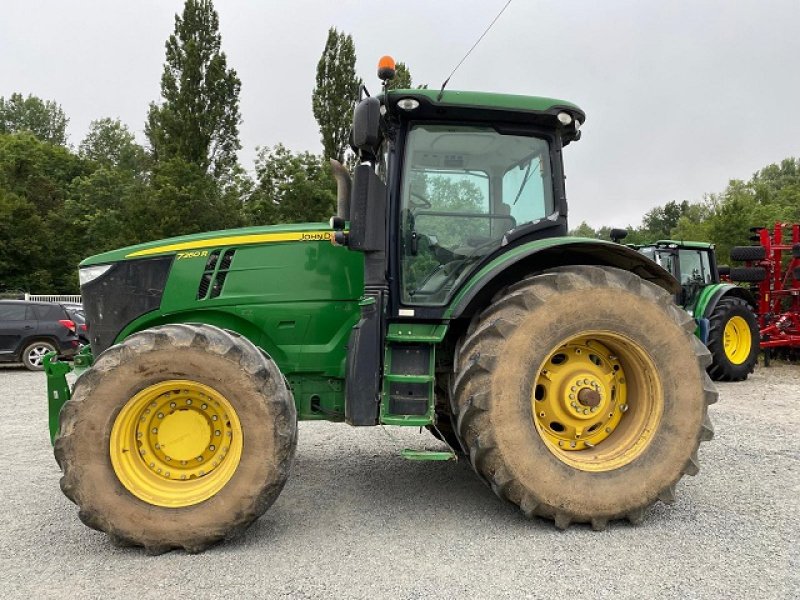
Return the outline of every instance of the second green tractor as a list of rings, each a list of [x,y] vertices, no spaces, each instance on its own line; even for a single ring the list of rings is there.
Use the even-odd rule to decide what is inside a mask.
[[[696,322],[672,302],[680,287],[672,275],[634,249],[608,242],[567,237],[567,206],[562,157],[565,146],[579,139],[585,113],[572,103],[547,98],[457,91],[395,90],[361,98],[354,111],[352,140],[358,163],[351,175],[336,164],[340,201],[333,222],[267,226],[197,234],[120,249],[86,259],[79,268],[92,348],[76,360],[82,371],[71,389],[64,375],[71,367],[47,360],[52,435],[64,493],[78,505],[80,519],[120,544],[142,546],[152,554],[180,547],[192,553],[240,533],[274,503],[290,473],[298,437],[298,420],[342,421],[350,426],[427,427],[451,446],[446,452],[408,452],[411,458],[465,457],[491,490],[529,516],[552,520],[559,529],[580,522],[600,530],[618,518],[638,524],[654,501],[672,502],[680,477],[698,473],[698,446],[714,435],[707,411],[718,395],[706,372],[710,352],[693,334]]]
[[[712,359],[707,371],[715,381],[740,381],[745,379],[753,372],[758,360],[760,336],[756,313],[756,299],[750,290],[732,283],[721,281],[721,274],[727,274],[727,267],[717,265],[713,243],[667,240],[661,240],[652,244],[636,246],[641,253],[649,257],[675,276],[682,286],[676,297],[676,302],[694,318],[697,325],[696,334],[709,349]]]

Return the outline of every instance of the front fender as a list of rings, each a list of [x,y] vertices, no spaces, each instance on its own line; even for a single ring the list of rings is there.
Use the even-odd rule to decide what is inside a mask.
[[[488,303],[493,295],[503,287],[521,279],[526,275],[555,267],[573,265],[593,265],[614,267],[632,272],[646,280],[656,284],[673,294],[680,292],[680,285],[672,275],[648,258],[629,247],[601,240],[569,237],[556,237],[532,241],[518,246],[492,260],[472,276],[455,297],[445,316],[453,319],[470,316]]]

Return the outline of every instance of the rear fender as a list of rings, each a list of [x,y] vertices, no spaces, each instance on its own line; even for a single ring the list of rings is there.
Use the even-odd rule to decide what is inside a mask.
[[[708,318],[714,310],[721,299],[728,297],[734,297],[739,298],[747,302],[751,309],[755,312],[757,306],[756,299],[750,291],[737,285],[724,283],[707,286],[699,298],[693,314],[697,318]]]
[[[474,274],[457,295],[445,315],[452,319],[469,318],[489,303],[496,292],[530,274],[561,266],[576,265],[593,265],[614,267],[631,272],[663,288],[672,294],[680,292],[680,285],[672,275],[654,262],[635,250],[626,246],[601,240],[567,237],[557,237],[539,240],[520,245],[499,256]]]

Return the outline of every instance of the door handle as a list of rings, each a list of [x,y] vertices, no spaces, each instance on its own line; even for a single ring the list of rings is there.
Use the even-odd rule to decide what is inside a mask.
[[[30,325],[26,325],[25,327],[24,325],[24,329],[28,330],[30,329],[34,329],[34,326]]]

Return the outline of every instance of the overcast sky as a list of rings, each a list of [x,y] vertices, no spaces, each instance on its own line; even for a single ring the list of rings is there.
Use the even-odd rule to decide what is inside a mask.
[[[588,113],[583,139],[565,151],[571,226],[585,219],[595,226],[637,224],[646,210],[670,200],[700,201],[704,193],[722,191],[730,178],[748,179],[760,167],[800,153],[800,0],[591,1],[515,0],[450,82],[449,88],[548,96],[574,101]],[[322,150],[310,105],[316,66],[330,25],[354,35],[359,74],[373,91],[379,88],[374,68],[379,57],[387,53],[408,64],[415,82],[437,87],[503,5],[506,0],[452,1],[406,0],[359,2],[352,0],[265,1],[217,0],[224,52],[242,80],[241,163],[251,170],[256,147],[283,143],[295,150]],[[173,15],[182,8],[182,0],[49,0],[4,1],[0,30],[0,96],[20,92],[58,101],[70,118],[69,141],[77,147],[93,118],[120,117],[144,142],[143,127],[149,101],[158,100],[165,41],[174,28]]]

